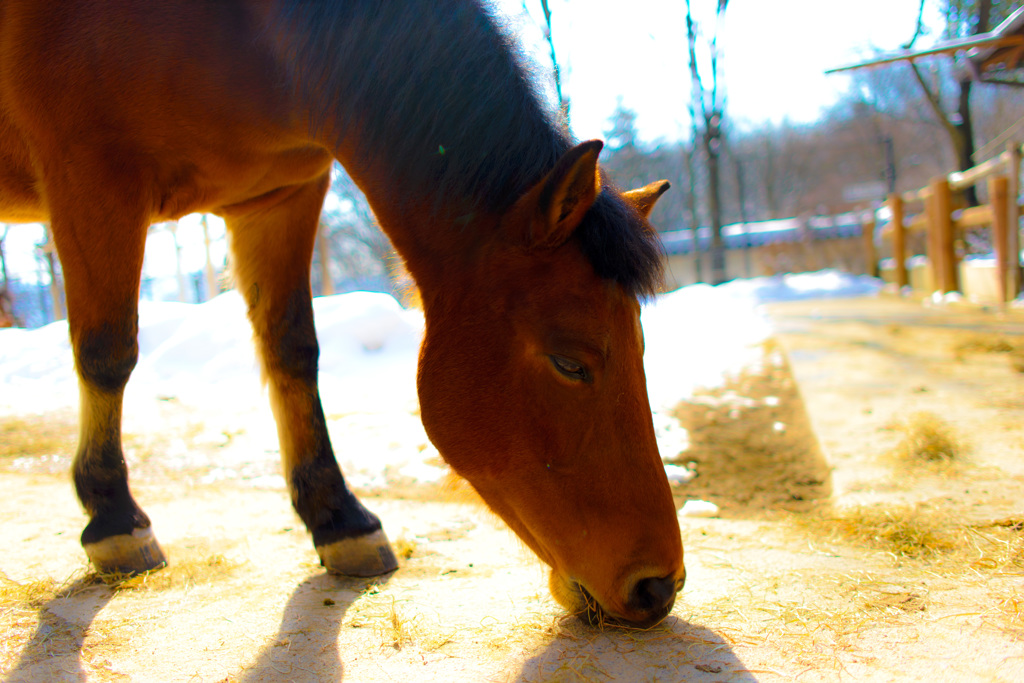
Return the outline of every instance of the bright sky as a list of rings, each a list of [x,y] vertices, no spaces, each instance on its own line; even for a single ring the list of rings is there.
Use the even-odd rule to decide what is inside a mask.
[[[843,75],[824,76],[824,70],[874,55],[876,50],[895,51],[913,35],[920,0],[863,0],[840,2],[833,0],[731,0],[719,38],[728,113],[740,121],[811,121],[846,88],[848,79]],[[618,99],[637,113],[641,136],[646,139],[689,137],[689,125],[686,113],[690,89],[685,26],[685,0],[550,0],[555,42],[563,68],[566,94],[570,97],[572,127],[578,138],[602,137]],[[524,1],[536,25],[544,22],[539,0],[497,0],[500,10],[521,17]],[[707,39],[713,34],[715,0],[692,0],[695,17]],[[537,44],[542,38],[529,19],[518,22],[524,42]],[[928,25],[939,26],[936,0],[928,0]],[[544,68],[551,64],[544,46],[536,59]],[[933,35],[918,41],[918,47],[932,43]]]

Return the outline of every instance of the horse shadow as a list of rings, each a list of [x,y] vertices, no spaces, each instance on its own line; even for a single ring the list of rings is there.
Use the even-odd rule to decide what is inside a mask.
[[[245,667],[238,680],[242,683],[275,682],[285,680],[296,682],[317,682],[342,679],[343,668],[338,647],[339,632],[346,611],[367,587],[385,583],[390,576],[367,579],[343,578],[324,573],[309,577],[299,584],[288,599],[277,633],[263,648],[252,663]],[[4,683],[37,683],[41,681],[60,681],[64,683],[85,683],[90,677],[82,666],[82,649],[87,634],[95,618],[110,602],[117,592],[91,573],[73,582],[37,607],[38,622],[34,632],[19,654],[18,660],[3,679]]]
[[[677,617],[671,616],[653,629],[643,631],[610,628],[602,630],[589,629],[581,624],[562,625],[566,630],[525,662],[515,681],[521,683],[543,680],[555,680],[566,683],[601,680],[625,680],[699,683],[704,682],[756,683],[757,679],[743,663],[724,637],[707,628],[695,625]]]
[[[277,633],[262,649],[253,662],[244,668],[238,679],[239,683],[275,683],[284,679],[294,683],[319,683],[323,681],[340,681],[343,677],[343,666],[338,646],[339,633],[345,613],[367,587],[386,583],[391,575],[369,579],[344,578],[325,573],[309,577],[299,584],[288,599]]]
[[[38,622],[32,635],[21,651],[17,661],[5,679],[5,683],[36,683],[40,681],[84,682],[88,680],[88,675],[81,665],[82,648],[87,633],[95,617],[111,600],[116,592],[91,573],[73,582],[38,607]]]

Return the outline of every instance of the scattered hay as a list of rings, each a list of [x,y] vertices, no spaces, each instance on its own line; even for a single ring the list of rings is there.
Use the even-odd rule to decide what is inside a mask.
[[[976,577],[982,580],[993,574],[1024,575],[1024,522],[1015,519],[995,521],[971,525],[953,510],[926,506],[897,505],[852,507],[821,516],[802,515],[791,518],[797,527],[814,536],[866,547],[888,553],[899,559],[926,562],[929,570],[953,577]],[[899,600],[883,604],[903,609],[916,605],[912,600]]]
[[[56,580],[51,577],[21,582],[14,580],[0,571],[0,633],[5,634],[0,640],[0,673],[11,673],[17,661],[33,662],[52,655],[52,651],[60,651],[69,636],[74,637],[76,627],[49,612],[47,608],[56,601],[73,597],[96,586],[96,579],[82,571],[77,571],[63,581]],[[45,629],[45,637],[41,641],[41,646],[26,652],[25,646],[40,629]]]
[[[1009,575],[1024,575],[1024,520],[1012,518],[974,525],[970,528],[969,547],[970,555],[967,559],[970,567],[975,570],[984,570]]]
[[[415,553],[417,546],[417,542],[403,535],[393,542],[393,547],[394,551],[398,557],[404,560],[409,560]]]
[[[58,581],[50,577],[22,583],[9,578],[6,574],[0,571],[0,608],[31,609],[38,609],[47,602],[58,597],[70,597],[82,584],[83,576],[79,573],[63,581]]]
[[[1014,637],[1018,640],[1024,640],[1024,598],[1014,595],[1001,600],[988,615],[989,621],[1003,632]]]
[[[866,546],[886,552],[900,558],[928,559],[948,554],[961,547],[955,531],[950,526],[950,519],[946,513],[907,505],[886,507],[852,507],[821,517],[804,516],[795,518],[798,525],[816,535]]]
[[[382,647],[386,645],[396,650],[401,650],[403,646],[407,645],[412,643],[414,639],[411,630],[411,624],[405,620],[396,606],[395,599],[392,597],[388,618],[385,626],[382,630]]]
[[[413,646],[423,652],[435,652],[456,639],[456,631],[448,629],[437,620],[419,611],[412,605],[399,600],[381,585],[371,585],[362,594],[359,600],[348,609],[349,615],[344,625],[349,628],[362,628],[371,627],[380,640],[380,649],[399,651]]]
[[[953,348],[954,359],[958,362],[964,362],[966,356],[973,354],[1006,354],[1013,369],[1017,372],[1024,372],[1024,345],[1011,341],[1002,335],[984,334],[976,334],[965,339],[956,344]]]
[[[905,463],[946,463],[962,459],[966,452],[966,447],[955,431],[945,420],[932,412],[923,411],[912,414],[906,421],[897,423],[892,428],[903,433],[903,438],[892,454],[898,461]]]
[[[871,613],[894,614],[921,612],[926,610],[927,604],[926,597],[916,591],[898,588],[894,589],[879,589],[861,596],[860,607],[864,610]]]
[[[714,625],[714,631],[730,642],[782,651],[789,662],[820,671],[842,666],[837,653],[850,650],[860,639],[862,633],[878,627],[882,617],[887,621],[892,618],[865,608],[859,601],[849,599],[831,586],[799,599],[784,597],[774,590],[763,590],[750,586],[741,601],[733,594],[700,606],[700,615],[692,617],[687,621]],[[817,584],[822,578],[808,576],[802,577]],[[742,607],[737,609],[737,602],[742,602]]]
[[[386,617],[378,622],[377,630],[380,634],[382,650],[389,647],[397,651],[409,646],[415,646],[426,652],[437,651],[455,639],[455,632],[442,629],[440,624],[432,625],[426,624],[424,615],[414,612],[407,613],[399,609],[396,600],[392,598]]]
[[[1015,351],[1016,346],[1004,337],[1000,335],[982,334],[976,334],[963,339],[954,345],[953,352],[956,359],[961,362],[966,354],[992,354],[1011,353]]]
[[[0,418],[0,458],[21,456],[70,455],[74,453],[77,441],[77,426],[74,420],[56,416],[50,415],[43,417]]]
[[[599,632],[587,626],[575,614],[568,614],[544,595],[537,593],[529,597],[527,605],[518,605],[511,615],[511,621],[505,621],[496,617],[485,617],[476,628],[460,633],[461,637],[484,644],[494,657],[505,657],[511,653],[538,650],[558,639],[575,642]]]
[[[231,573],[242,564],[229,559],[219,553],[189,557],[185,551],[171,554],[180,558],[174,560],[165,567],[133,575],[116,572],[95,572],[96,580],[105,584],[115,591],[163,591],[178,588],[185,588],[210,582]]]

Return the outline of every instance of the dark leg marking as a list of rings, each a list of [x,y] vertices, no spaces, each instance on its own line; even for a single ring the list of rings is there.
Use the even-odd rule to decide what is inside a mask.
[[[125,319],[115,328],[98,329],[80,333],[79,338],[73,342],[75,346],[77,368],[81,377],[91,388],[108,393],[120,393],[124,388],[137,362],[138,356],[138,345],[137,340],[138,328],[137,315]]]
[[[76,492],[90,519],[81,536],[81,541],[90,559],[99,570],[135,573],[165,565],[166,560],[152,533],[150,520],[133,498],[128,488],[128,472],[121,446],[121,410],[123,389],[137,361],[137,315],[124,317],[120,325],[82,333],[74,341],[77,367],[83,388],[81,414],[82,432],[73,470]]]
[[[332,573],[354,576],[377,576],[397,569],[398,564],[379,518],[365,507],[347,487],[326,436],[326,427],[322,409],[317,399],[314,433],[324,437],[315,439],[316,455],[292,468],[289,480],[293,506],[311,533],[322,564]]]

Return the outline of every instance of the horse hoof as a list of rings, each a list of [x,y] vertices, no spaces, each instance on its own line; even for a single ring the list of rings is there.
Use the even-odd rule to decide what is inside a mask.
[[[364,536],[344,539],[316,547],[322,563],[329,573],[346,576],[363,577],[377,576],[391,572],[398,568],[398,563],[384,530],[378,530]]]
[[[134,529],[131,534],[122,534],[111,536],[95,543],[84,544],[85,553],[98,572],[108,573],[136,574],[166,566],[167,562],[163,552],[157,542],[151,527]]]

